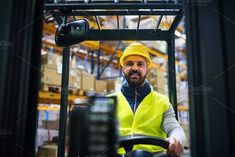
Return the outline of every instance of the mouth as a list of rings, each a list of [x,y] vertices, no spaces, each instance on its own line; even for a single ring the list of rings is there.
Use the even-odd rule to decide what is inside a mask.
[[[134,74],[130,74],[130,78],[135,79],[140,77],[141,76],[137,73],[132,73]]]

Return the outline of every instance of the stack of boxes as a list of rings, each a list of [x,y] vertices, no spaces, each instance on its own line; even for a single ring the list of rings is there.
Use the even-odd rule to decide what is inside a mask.
[[[149,71],[147,78],[148,82],[149,82],[153,89],[153,90],[157,91],[158,87],[157,80],[157,69],[155,68],[151,68]]]
[[[149,82],[153,89],[154,90],[159,92],[159,93],[167,95],[167,85],[166,72],[162,71],[161,69],[155,68],[151,68],[147,77],[148,82]]]
[[[114,82],[112,81],[100,80],[96,80],[94,74],[90,74],[84,71],[76,66],[76,63],[73,58],[70,62],[69,81],[69,92],[70,94],[83,95],[85,91],[105,92],[109,92],[114,91]],[[61,92],[61,88],[62,68],[62,56],[52,53],[46,53],[48,54],[42,56],[41,77],[41,90],[44,91],[57,92]]]
[[[46,54],[41,56],[41,64],[42,62],[41,71],[41,90],[45,91],[49,91],[49,88],[55,92],[59,92],[60,91],[60,87],[59,86],[61,82],[61,77],[60,75],[57,71],[57,66],[61,61],[61,57],[59,55],[50,53],[48,53]]]
[[[58,137],[59,122],[59,105],[49,104],[51,105],[44,104],[40,104],[41,108],[45,105],[50,109],[39,110],[38,126],[36,140],[37,151],[39,157],[46,157],[44,156],[57,157],[57,144],[52,142],[54,137]],[[84,95],[84,92],[88,91],[103,92],[114,91],[115,83],[114,81],[110,81],[96,80],[94,75],[86,72],[80,68],[76,67],[76,62],[72,59],[69,66],[70,67],[69,72],[69,88],[70,94]],[[41,75],[41,91],[62,92],[61,86],[62,70],[62,56],[53,53],[49,53],[42,56]],[[57,110],[52,110],[49,108],[53,106],[57,106],[58,108]]]
[[[59,86],[61,83],[61,75],[57,73],[57,67],[56,65],[44,64],[41,67],[41,77],[42,75],[41,80],[42,84],[41,85],[41,90],[46,91],[52,90],[53,89],[48,89],[53,87],[54,88],[54,92],[58,92],[60,91],[60,87]]]
[[[59,123],[59,117],[60,111],[59,113],[60,106],[58,105],[50,105],[47,110],[39,110],[38,113],[38,126],[36,138],[36,145],[38,146],[43,146],[51,143],[55,137],[58,137]],[[38,149],[39,154],[42,153],[44,153],[46,151],[40,152],[40,147]],[[41,107],[41,108],[46,105],[40,104],[39,107]],[[44,150],[46,149],[42,149],[41,151]]]
[[[95,83],[95,75],[84,72],[82,74],[82,80],[81,78],[82,84],[81,89],[84,91],[94,91]]]
[[[42,56],[41,76],[41,89],[42,91],[61,92],[62,65],[62,56],[52,53],[48,53],[48,54]],[[70,62],[70,67],[69,86],[69,93],[72,94],[77,94],[77,92],[81,87],[81,71],[82,70],[73,68],[73,67]]]
[[[158,70],[157,71],[157,90],[160,94],[161,93],[165,95],[168,95],[167,90],[168,92],[167,88],[168,86],[167,85],[166,72],[165,72]]]

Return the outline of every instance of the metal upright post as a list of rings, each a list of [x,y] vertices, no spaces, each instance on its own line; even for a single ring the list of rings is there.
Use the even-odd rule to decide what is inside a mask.
[[[92,49],[91,54],[91,74],[95,73],[94,72],[94,64],[95,66],[94,61],[94,51]]]
[[[175,113],[177,120],[178,118],[177,101],[177,97],[176,84],[176,79],[175,62],[175,38],[174,34],[172,34],[170,39],[167,41],[168,51],[168,86],[169,98],[170,102],[173,106]]]
[[[100,80],[100,64],[101,66],[100,62],[100,59],[101,51],[99,47],[97,57],[97,80]]]
[[[69,73],[69,53],[70,47],[68,46],[69,47],[64,47],[63,52],[63,56],[62,73],[62,78],[61,95],[60,112],[59,128],[58,145],[58,149],[57,156],[60,157],[64,157],[65,155],[65,143],[66,131],[67,113],[68,94]]]

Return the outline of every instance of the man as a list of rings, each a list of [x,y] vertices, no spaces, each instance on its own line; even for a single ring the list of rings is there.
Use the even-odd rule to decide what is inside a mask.
[[[117,114],[119,122],[119,128],[121,136],[137,135],[145,135],[158,137],[165,138],[170,143],[168,148],[167,153],[171,155],[178,156],[183,152],[183,145],[186,141],[186,137],[184,131],[175,118],[175,114],[172,106],[169,102],[168,98],[165,96],[152,90],[149,84],[145,79],[149,71],[149,67],[152,62],[146,47],[140,43],[134,42],[126,48],[122,55],[120,59],[120,63],[122,67],[122,71],[124,78],[121,89],[117,94],[118,101]],[[165,151],[161,147],[149,145],[135,145],[133,150],[140,149],[148,151],[155,153]],[[118,153],[125,153],[123,149]]]

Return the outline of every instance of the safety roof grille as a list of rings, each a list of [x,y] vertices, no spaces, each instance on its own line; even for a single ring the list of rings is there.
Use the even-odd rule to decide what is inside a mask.
[[[77,16],[94,17],[96,23],[98,27],[89,30],[87,40],[151,40],[169,40],[171,35],[172,35],[179,24],[183,16],[183,2],[175,0],[75,0],[69,0],[65,1],[47,1],[45,5],[45,10],[51,13],[52,16],[54,17],[58,24],[62,24],[64,16],[71,16],[75,17]],[[101,23],[99,19],[100,16],[116,16],[116,28],[112,29],[105,29],[101,27]],[[127,16],[138,16],[137,21],[136,28],[129,29],[120,26],[120,18]],[[156,21],[157,19],[155,28],[146,28],[140,29],[141,20],[144,16],[157,16]],[[165,30],[159,28],[164,16],[171,16],[172,18],[169,27]]]

